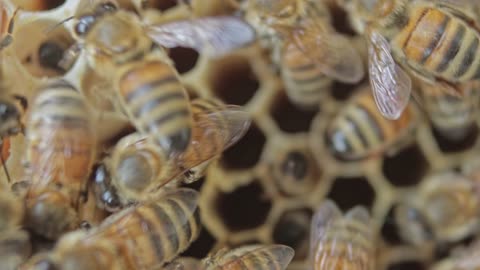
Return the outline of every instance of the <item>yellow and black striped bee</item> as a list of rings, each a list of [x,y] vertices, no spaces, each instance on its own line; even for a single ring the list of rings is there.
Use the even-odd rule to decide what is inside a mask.
[[[111,211],[116,211],[121,207],[133,201],[138,201],[144,199],[165,185],[179,177],[184,177],[186,182],[191,182],[199,178],[202,173],[198,168],[202,167],[240,139],[248,129],[251,121],[248,113],[239,106],[233,105],[225,105],[216,100],[196,99],[191,104],[191,109],[193,114],[194,124],[192,131],[192,139],[185,153],[174,159],[166,159],[148,139],[147,137],[139,133],[130,134],[120,140],[115,147],[110,158],[98,167],[94,173],[93,177],[98,206]]]
[[[368,86],[364,86],[339,112],[331,121],[328,126],[327,133],[327,139],[329,147],[333,150],[334,154],[343,159],[348,160],[362,159],[383,153],[388,148],[403,143],[408,133],[411,132],[416,122],[416,113],[413,105],[409,105],[406,109],[404,114],[397,120],[389,120],[383,117],[376,108],[374,99]],[[312,136],[317,136],[317,133]]]
[[[229,250],[224,248],[212,255],[210,255],[202,260],[185,257],[180,257],[164,268],[164,270],[240,270],[244,269],[257,270],[285,270],[294,256],[294,250],[288,246],[280,245],[250,245],[248,246],[243,246]]]
[[[99,226],[87,231],[79,231],[68,233],[61,238],[52,252],[32,258],[23,269],[39,269],[112,270],[121,270],[136,269],[140,270],[159,269],[164,264],[173,260],[178,254],[186,249],[197,237],[200,231],[200,224],[197,203],[198,193],[194,190],[182,188],[170,192],[154,200],[147,201],[128,207],[104,220]]]
[[[343,215],[343,214],[333,201],[327,200],[320,207],[314,215],[312,222],[311,235],[311,240],[310,261],[312,269],[317,270],[334,270],[339,269],[362,270],[369,270],[374,269],[375,261],[375,257],[374,234],[372,226],[372,220],[367,209],[362,206],[357,206],[351,209]]]
[[[150,136],[154,143],[158,145],[168,157],[179,155],[185,151],[190,142],[192,121],[186,91],[173,66],[162,51],[158,51],[161,56],[155,60],[149,58],[154,43],[168,48],[180,46],[193,48],[213,57],[221,56],[254,40],[255,34],[252,28],[241,19],[231,16],[210,17],[176,21],[164,24],[155,24],[144,25],[136,14],[125,10],[120,10],[113,2],[103,1],[94,7],[92,11],[76,18],[74,29],[78,43],[66,52],[66,56],[61,65],[66,66],[81,47],[86,51],[88,63],[100,74],[108,78],[113,78],[123,108],[136,128],[141,132]]]
[[[25,213],[24,204],[20,197],[15,196],[9,189],[1,189],[0,192],[0,213],[0,259],[2,262],[1,268],[7,270],[16,270],[23,263],[24,263],[31,254],[32,248],[29,234],[25,231],[21,229],[23,222]]]
[[[26,179],[29,184],[25,196],[27,208],[27,223],[32,230],[45,237],[54,239],[77,225],[77,210],[84,196],[88,182],[88,177],[96,155],[96,132],[90,109],[83,97],[71,84],[63,80],[57,80],[46,85],[41,89],[32,106],[26,125],[26,151],[25,155],[26,173]]]
[[[474,127],[480,104],[480,86],[479,82],[475,81],[459,86],[462,88],[463,96],[450,95],[445,92],[438,89],[440,86],[423,83],[421,87],[422,99],[423,105],[433,125],[444,137],[457,141],[464,139]]]
[[[363,14],[363,19],[366,23],[364,31],[370,43],[369,52],[369,66],[370,80],[377,105],[384,116],[391,119],[397,119],[408,104],[412,86],[411,79],[404,69],[426,82],[432,84],[441,84],[449,94],[463,94],[455,85],[480,79],[480,58],[479,49],[480,35],[476,18],[467,7],[475,1],[456,1],[444,0],[426,1],[396,0],[381,0],[373,7],[368,7],[372,11]],[[353,0],[340,0],[340,2],[355,2],[345,5],[353,17],[362,15],[356,12],[356,7],[363,4]]]

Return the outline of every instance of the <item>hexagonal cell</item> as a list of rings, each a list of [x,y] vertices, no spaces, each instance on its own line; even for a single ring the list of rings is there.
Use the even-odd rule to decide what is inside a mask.
[[[290,101],[283,90],[276,98],[270,110],[270,113],[280,129],[285,132],[290,133],[307,132],[310,128],[311,122],[318,110],[303,110],[299,108],[290,102]]]
[[[423,263],[419,261],[409,260],[411,261],[405,261],[393,263],[388,266],[387,270],[426,270],[427,268],[427,266]]]
[[[395,186],[402,187],[412,186],[419,183],[425,175],[429,168],[429,164],[418,146],[419,145],[411,145],[397,153],[391,157],[385,157],[382,170],[388,181]]]
[[[220,193],[216,201],[217,210],[221,219],[229,230],[233,232],[251,229],[263,225],[270,211],[272,204],[270,200],[266,198],[264,191],[258,180],[254,180],[253,182],[245,186],[240,187],[229,193]]]
[[[200,234],[196,240],[192,243],[188,249],[181,254],[181,256],[185,256],[198,258],[200,259],[206,257],[209,253],[215,244],[216,240],[210,233],[207,228],[203,227],[202,228]]]
[[[266,139],[265,135],[262,132],[253,122],[252,124],[247,132],[241,140],[225,151],[224,151],[222,155],[221,164],[224,168],[231,169],[246,169],[254,167],[257,163],[259,161]]]
[[[375,191],[365,177],[356,177],[354,178],[336,178],[329,192],[328,197],[334,200],[342,211],[346,211],[357,205],[363,205],[370,209],[373,205],[375,198]]]
[[[311,154],[305,149],[296,148],[295,146],[288,147],[278,146],[282,144],[273,143],[274,147],[270,148],[268,160],[269,175],[273,178],[274,183],[278,188],[281,193],[287,196],[296,196],[311,193],[321,175],[320,169],[318,167]]]
[[[19,8],[23,10],[34,11],[44,11],[54,9],[62,5],[67,1],[65,0],[13,0],[14,5]]]
[[[464,130],[459,134],[449,134],[448,131],[442,131],[437,129],[433,127],[431,129],[434,137],[440,150],[445,153],[459,152],[467,150],[474,146],[477,140],[478,134],[478,127],[475,125],[473,125],[468,128]]]
[[[245,105],[254,95],[260,86],[259,82],[250,65],[250,63],[246,57],[236,56],[231,56],[215,62],[213,67],[210,71],[209,78],[215,95],[226,103],[228,104]]]
[[[340,101],[345,101],[349,99],[358,88],[358,86],[357,85],[341,83],[342,82],[335,81],[332,86],[330,92],[331,90],[331,95],[335,100]]]
[[[198,52],[194,50],[189,48],[180,47],[170,48],[168,55],[173,61],[175,65],[175,67],[179,74],[183,74],[193,69],[195,66],[197,62],[199,56]]]
[[[398,231],[398,229],[397,225],[395,221],[394,213],[395,209],[395,205],[390,208],[390,209],[386,216],[383,220],[383,224],[381,228],[381,235],[383,240],[392,245],[399,245],[403,243],[404,243]]]
[[[283,244],[291,247],[295,249],[295,255],[294,260],[302,260],[308,257],[310,234],[310,224],[313,213],[311,209],[299,209],[295,210],[291,210],[284,213],[276,224],[274,225],[272,237],[275,243]]]
[[[33,77],[49,77],[62,76],[67,72],[58,65],[63,56],[64,51],[75,43],[69,32],[63,25],[58,25],[46,35],[43,31],[58,23],[57,21],[42,19],[44,20],[35,20],[19,27],[15,28],[14,33],[14,39],[12,46],[16,55],[20,62]]]

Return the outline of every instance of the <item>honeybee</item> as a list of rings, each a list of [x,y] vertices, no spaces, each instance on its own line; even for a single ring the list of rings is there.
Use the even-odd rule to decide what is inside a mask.
[[[191,106],[194,123],[191,141],[185,153],[174,159],[167,159],[148,141],[147,137],[139,133],[134,133],[123,138],[118,142],[113,151],[111,161],[107,161],[98,167],[93,176],[96,194],[99,207],[114,211],[132,201],[136,201],[156,191],[161,187],[183,174],[188,182],[198,179],[201,172],[195,172],[197,167],[209,162],[240,139],[248,129],[251,121],[249,115],[240,106],[232,105],[223,105],[215,100],[204,100],[200,99],[192,101]]]
[[[14,270],[30,256],[31,252],[31,247],[29,235],[26,231],[20,229],[23,221],[25,211],[23,203],[21,199],[8,190],[2,189],[0,193],[0,259],[2,263],[1,269],[10,270]]]
[[[406,142],[406,135],[412,131],[416,124],[415,111],[412,104],[408,106],[400,118],[396,120],[390,120],[386,119],[380,114],[376,108],[375,103],[368,86],[364,86],[358,93],[354,95],[344,108],[332,119],[328,126],[327,133],[327,138],[328,144],[336,155],[343,159],[350,160],[361,159],[383,153],[387,148],[391,147],[395,148]]]
[[[375,262],[374,233],[372,227],[372,221],[368,211],[364,206],[356,206],[343,215],[334,202],[327,200],[320,207],[314,215],[312,222],[312,227],[310,256],[311,264],[314,270],[348,269],[355,270],[367,270],[374,269]]]
[[[411,79],[405,69],[420,79],[431,84],[440,84],[449,94],[454,95],[463,93],[454,85],[480,79],[480,57],[477,52],[480,35],[477,30],[478,25],[474,15],[465,8],[468,4],[474,4],[474,1],[454,1],[446,0],[424,1],[398,0],[382,0],[376,2],[375,6],[367,8],[373,12],[361,14],[351,7],[362,6],[365,2],[352,1],[358,5],[349,4],[345,5],[352,16],[360,16],[366,25],[364,32],[369,42],[369,67],[370,81],[377,105],[382,114],[389,119],[398,119],[408,103],[411,92]],[[344,4],[351,1],[339,0]]]
[[[207,257],[201,261],[190,258],[180,258],[176,260],[171,264],[164,268],[164,270],[238,270],[244,269],[259,270],[285,270],[294,256],[294,250],[288,246],[280,245],[248,245],[229,250],[225,248],[220,250],[216,253]]]
[[[443,260],[435,264],[432,268],[434,270],[465,270],[478,269],[480,266],[479,256],[480,246],[480,241],[476,240],[476,241],[472,243],[466,247],[463,247],[454,251],[450,256]]]
[[[478,82],[473,82],[461,86],[464,94],[462,97],[446,94],[446,92],[438,89],[439,86],[430,85],[425,83],[420,87],[423,96],[424,106],[433,125],[441,134],[447,138],[454,140],[461,140],[467,136],[472,127],[475,123],[477,114],[479,110],[480,96],[480,86]]]
[[[64,269],[89,270],[96,269],[100,270],[157,269],[165,263],[173,260],[178,254],[186,249],[198,236],[200,229],[200,224],[197,203],[198,193],[194,190],[182,188],[166,194],[155,200],[148,201],[128,207],[104,220],[99,226],[88,231],[81,230],[64,235],[51,253],[33,258],[26,264],[25,269]]]
[[[272,50],[272,60],[280,69],[281,76],[285,84],[287,94],[292,101],[299,106],[310,107],[317,105],[330,87],[333,79],[347,83],[358,83],[363,77],[365,72],[360,55],[352,45],[349,39],[336,32],[330,24],[330,15],[326,6],[320,1],[303,0],[297,1],[249,0],[246,4],[247,17],[249,22],[256,27],[258,32],[262,33],[265,37],[264,45]]]
[[[76,212],[86,191],[89,173],[94,160],[96,148],[96,133],[90,110],[83,97],[74,87],[64,80],[59,80],[48,84],[39,90],[39,94],[35,99],[26,126],[26,139],[27,143],[25,156],[26,176],[29,183],[25,196],[27,208],[27,224],[35,232],[48,238],[56,239],[61,233],[74,228],[77,222]]]
[[[407,211],[396,211],[395,216],[401,230],[401,235],[407,241],[415,244],[422,242],[421,238],[427,239],[432,237],[436,240],[441,241],[455,241],[460,240],[471,234],[477,229],[479,222],[477,218],[480,211],[478,206],[480,202],[480,198],[475,188],[475,183],[461,174],[452,172],[445,172],[439,174],[433,175],[424,180],[421,185],[415,200],[410,200],[405,204],[409,207],[414,207],[418,211],[418,215],[413,215]],[[415,239],[417,234],[410,233],[415,230],[421,233],[423,227],[425,237]]]
[[[92,12],[78,17],[74,27],[74,32],[79,42],[67,51],[65,61],[61,61],[62,66],[69,63],[80,47],[85,50],[88,62],[98,73],[108,77],[114,77],[115,86],[121,103],[127,114],[138,130],[149,135],[152,139],[169,157],[178,155],[184,152],[189,145],[192,121],[185,89],[180,81],[177,73],[163,51],[159,51],[160,59],[153,61],[145,58],[151,53],[153,43],[169,48],[180,46],[192,48],[212,57],[219,57],[254,40],[255,32],[248,24],[239,18],[228,16],[210,17],[176,21],[164,24],[156,24],[143,25],[138,16],[125,10],[119,10],[113,2],[100,2]]]

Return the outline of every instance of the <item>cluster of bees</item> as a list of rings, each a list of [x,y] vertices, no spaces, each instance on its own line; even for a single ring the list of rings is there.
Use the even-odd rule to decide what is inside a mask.
[[[35,91],[35,98],[27,98],[15,92],[15,85],[3,76],[0,104],[1,160],[8,181],[0,194],[0,257],[8,269],[286,269],[294,254],[293,248],[282,245],[249,245],[230,250],[223,249],[201,260],[179,256],[198,236],[200,228],[196,191],[178,186],[198,180],[210,162],[243,137],[250,125],[250,116],[239,106],[225,104],[213,98],[189,100],[186,90],[165,51],[178,46],[192,48],[211,58],[217,58],[257,41],[270,52],[273,68],[283,79],[289,99],[298,107],[307,108],[317,106],[335,81],[351,84],[359,83],[368,75],[369,79],[327,126],[326,143],[334,154],[345,161],[367,159],[396,148],[416,125],[418,109],[409,97],[414,96],[434,126],[445,136],[454,140],[462,140],[474,122],[479,103],[478,84],[480,77],[480,17],[476,1],[418,0],[337,0],[336,4],[344,8],[354,29],[368,41],[367,60],[348,37],[334,30],[327,3],[317,0],[227,0],[241,15],[203,17],[158,24],[142,22],[142,7],[145,2],[132,0],[139,13],[124,9],[113,1],[85,1],[86,8],[67,20],[72,24],[75,44],[58,57],[54,47],[44,47],[41,60],[64,70],[71,69],[81,54],[98,76],[112,83],[113,93],[103,93],[128,120],[134,131],[120,138],[113,147],[98,144],[96,126],[98,116],[81,91],[65,78],[48,80]],[[455,241],[478,229],[479,178],[480,163],[470,162],[459,173],[445,172],[425,180],[418,192],[399,206],[395,213],[402,236],[414,246],[430,241]],[[366,208],[358,205],[343,214],[334,202],[327,200],[319,206],[312,219],[310,243],[310,264],[313,269],[375,269],[375,248],[372,220]],[[10,139],[19,134],[25,135],[24,172],[22,179],[12,179],[5,163],[9,157]],[[475,258],[477,242],[466,250],[438,264],[437,269],[476,269],[480,264]],[[13,30],[17,10],[2,4],[0,52],[6,51],[15,39]],[[53,249],[32,254],[30,233],[57,242]],[[108,216],[96,224],[80,209],[91,199],[97,210],[105,211]],[[324,136],[313,136],[313,145]]]

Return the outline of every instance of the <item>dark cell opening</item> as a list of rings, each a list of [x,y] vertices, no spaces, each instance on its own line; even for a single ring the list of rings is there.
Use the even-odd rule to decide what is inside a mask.
[[[291,151],[293,152],[288,153],[286,157],[286,158],[282,164],[282,171],[283,173],[293,177],[294,180],[300,181],[304,179],[304,178],[307,174],[308,173],[309,161],[305,155],[301,152],[295,151]]]
[[[348,18],[347,13],[342,9],[338,7],[334,7],[330,10],[331,12],[332,22],[333,26],[337,32],[351,36],[353,36],[357,33],[351,28]]]
[[[260,158],[266,139],[266,138],[259,128],[253,123],[248,131],[241,140],[228,149],[223,153],[221,164],[228,169],[247,169],[252,167],[256,165]]]
[[[65,70],[59,66],[60,61],[64,58],[65,47],[53,41],[46,41],[40,45],[38,52],[39,63],[42,67],[52,69],[60,72],[64,72]]]
[[[188,48],[178,47],[176,47],[169,50],[169,57],[174,61],[176,70],[179,72],[177,73],[183,74],[193,69],[195,66],[197,62],[199,56],[198,52],[192,49]]]
[[[357,85],[341,83],[342,82],[335,81],[332,86],[331,89],[331,95],[335,100],[340,101],[345,101],[349,99],[355,91],[357,89]]]
[[[231,193],[227,193],[221,194],[217,200],[216,206],[221,217],[225,224],[232,232],[256,228],[264,223],[268,215],[272,205],[271,201],[266,198],[263,188],[258,182],[258,180],[254,180],[251,184],[238,188]]]
[[[205,227],[203,227],[198,237],[181,256],[193,257],[197,258],[202,259],[208,255],[210,251],[213,247],[216,241],[215,239]]]
[[[472,147],[476,142],[478,134],[478,128],[475,124],[463,131],[456,131],[464,134],[458,134],[458,136],[454,136],[455,131],[451,131],[451,134],[447,131],[441,131],[437,129],[432,127],[432,132],[435,139],[436,140],[440,150],[445,153],[448,153],[464,151]]]
[[[179,1],[177,0],[148,0],[146,1],[142,1],[142,8],[145,9],[156,9],[161,11],[165,11],[176,6],[177,5]]]
[[[398,187],[405,187],[418,184],[424,176],[429,168],[429,164],[421,151],[417,145],[412,145],[402,150],[391,157],[385,157],[383,165],[383,171],[389,182]]]
[[[394,215],[396,206],[394,205],[389,211],[387,215],[384,220],[384,222],[381,229],[381,235],[384,240],[388,243],[392,245],[399,245],[403,243],[401,236],[399,234],[398,228],[396,224]]]
[[[313,213],[310,209],[298,209],[300,210],[288,211],[283,215],[275,226],[273,232],[273,239],[275,243],[282,244],[289,246],[295,249],[295,260],[301,260],[307,257],[308,253],[308,247],[310,232],[310,227],[311,217]]]
[[[334,183],[329,193],[328,197],[334,200],[342,211],[345,211],[357,205],[363,205],[370,209],[373,205],[375,197],[375,192],[374,190],[366,179],[362,177],[357,177],[355,178],[337,178]]]
[[[427,268],[423,263],[416,261],[402,261],[404,262],[399,262],[389,265],[387,269],[390,270],[426,270]]]
[[[226,60],[216,63],[216,66],[211,76],[212,85],[216,96],[228,104],[245,105],[255,94],[259,87],[259,82],[252,70],[249,62],[243,58],[238,57],[236,58],[229,58]]]
[[[279,127],[283,131],[289,133],[305,132],[309,130],[311,122],[318,110],[302,110],[291,103],[286,95],[282,92],[276,99],[271,110],[272,116]]]

